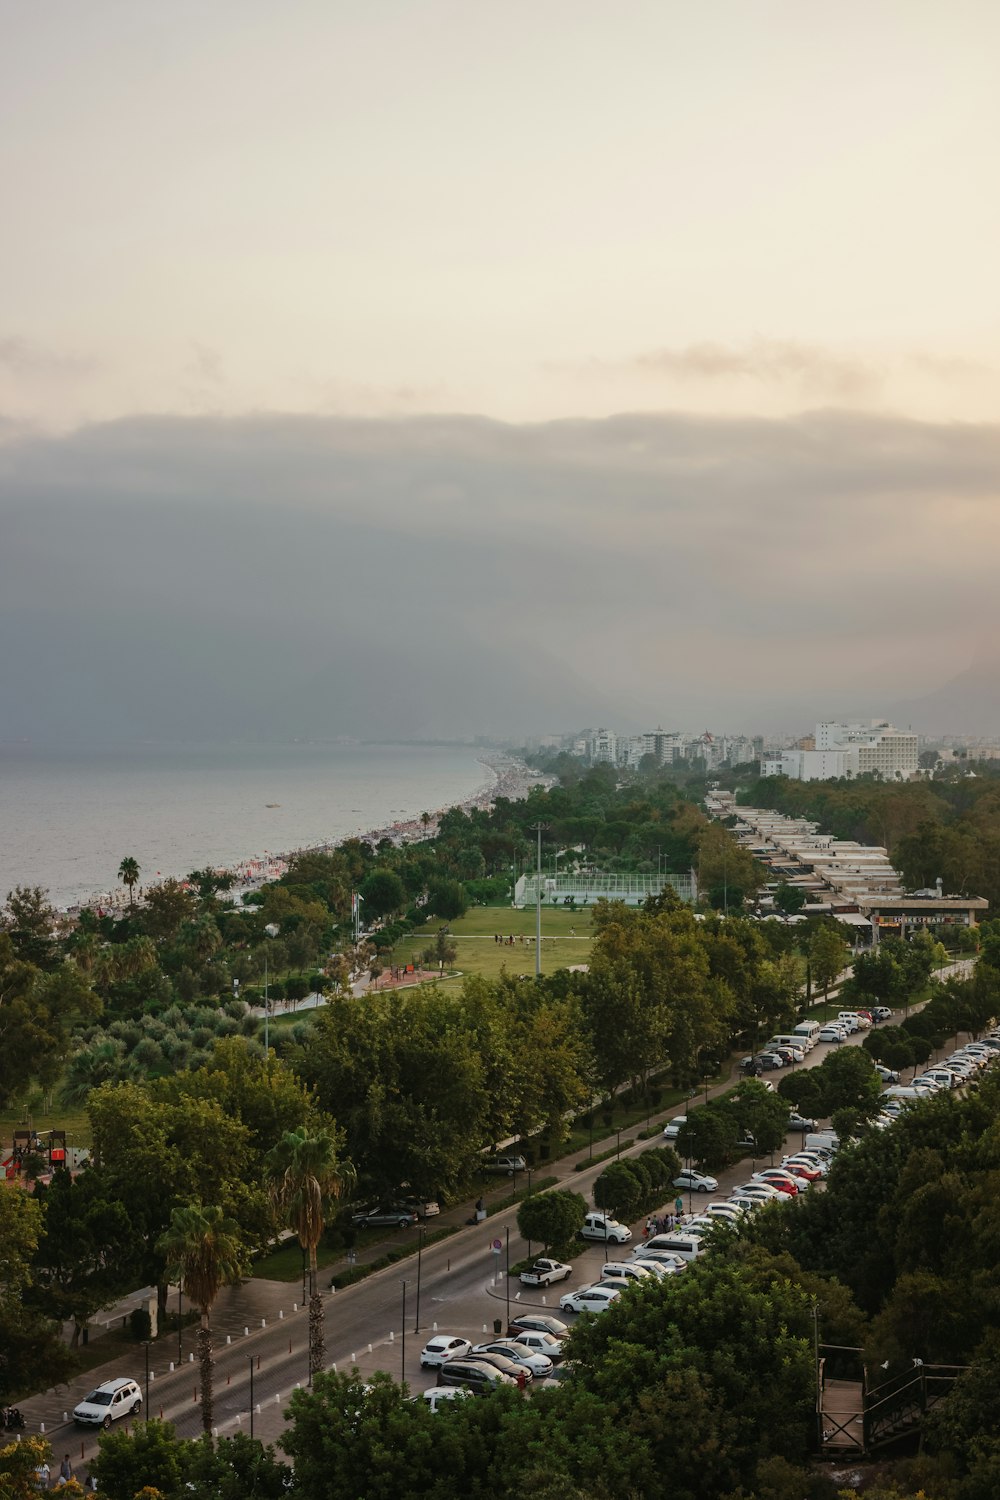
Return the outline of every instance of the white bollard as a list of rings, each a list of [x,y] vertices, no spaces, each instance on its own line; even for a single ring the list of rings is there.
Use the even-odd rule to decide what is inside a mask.
[[[265,1318],[261,1318],[261,1327],[262,1329],[266,1328],[266,1320]]]
[[[261,1407],[260,1403],[257,1403],[256,1408],[256,1414],[259,1416],[261,1413]]]
[[[293,1312],[297,1312],[298,1310],[298,1306],[297,1302],[293,1304]]]
[[[350,1358],[351,1365],[354,1366],[356,1363],[356,1352],[352,1351]]]
[[[487,1333],[487,1325],[485,1322],[482,1326],[482,1331],[484,1334]]]
[[[174,1373],[174,1363],[172,1360],[169,1365],[169,1373]]]
[[[150,1381],[155,1380],[156,1373],[155,1370],[150,1370]]]
[[[194,1364],[194,1354],[190,1353],[188,1358],[189,1360],[189,1364]]]
[[[331,1369],[334,1374],[338,1372],[337,1362],[335,1361],[331,1364]]]
[[[249,1330],[248,1326],[244,1326],[244,1336],[248,1336],[249,1332]]]
[[[295,1389],[300,1389],[301,1387],[301,1382],[296,1380],[296,1384]]]
[[[284,1316],[283,1310],[279,1309],[279,1320],[283,1320]]]
[[[40,1433],[44,1433],[46,1429],[44,1420],[39,1425]]]
[[[241,1427],[242,1421],[242,1413],[238,1412],[236,1417],[237,1425]]]
[[[218,1438],[218,1428],[213,1426],[212,1431],[213,1438]]]
[[[542,1295],[542,1300],[543,1306],[547,1305],[547,1298],[545,1294]]]
[[[521,1292],[517,1291],[514,1298],[515,1302],[519,1301],[521,1296]]]
[[[394,1331],[390,1330],[388,1337],[388,1341],[390,1344],[394,1343]]]
[[[64,1411],[63,1416],[63,1423],[66,1424],[69,1420],[69,1416],[67,1411]]]
[[[231,1335],[227,1335],[226,1338],[226,1342],[227,1346],[231,1345]]]
[[[369,1342],[368,1347],[368,1353],[371,1355],[373,1351],[373,1347],[371,1342]]]
[[[280,1404],[280,1393],[277,1393],[275,1397],[275,1404]]]

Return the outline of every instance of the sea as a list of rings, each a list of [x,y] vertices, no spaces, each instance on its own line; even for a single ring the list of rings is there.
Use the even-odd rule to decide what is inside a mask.
[[[116,888],[121,859],[132,855],[141,867],[140,884],[209,867],[226,868],[380,829],[467,801],[495,781],[477,749],[463,745],[285,744],[183,746],[141,745],[101,750],[0,748],[0,905],[15,885],[41,886],[58,909],[71,906]]]

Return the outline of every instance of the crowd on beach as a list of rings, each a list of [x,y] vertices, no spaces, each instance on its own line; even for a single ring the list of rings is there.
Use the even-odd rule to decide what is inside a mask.
[[[532,770],[516,758],[499,753],[483,753],[479,763],[489,770],[492,779],[457,806],[467,813],[476,810],[489,811],[500,797],[514,801],[524,799],[533,786],[548,786],[552,780]],[[262,855],[245,859],[230,867],[215,869],[213,874],[231,877],[230,892],[237,900],[284,875],[294,855],[309,852],[325,853],[333,850],[339,841],[318,843],[305,849],[282,854],[265,851]],[[388,840],[397,846],[435,837],[442,817],[450,809],[440,808],[433,812],[392,822],[383,827],[350,835],[373,845]],[[129,908],[130,894],[123,886],[114,890],[98,893],[80,904],[98,912],[119,915]],[[170,878],[157,871],[156,876],[134,891],[134,899],[141,901],[145,893]],[[185,888],[191,883],[182,878],[178,883]],[[70,908],[70,916],[79,912],[78,908]]]

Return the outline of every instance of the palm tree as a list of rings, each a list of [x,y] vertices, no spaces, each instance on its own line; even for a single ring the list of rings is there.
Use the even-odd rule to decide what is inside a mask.
[[[205,1432],[210,1434],[213,1424],[213,1370],[214,1362],[210,1321],[211,1307],[221,1287],[239,1282],[246,1270],[246,1250],[241,1241],[239,1227],[233,1220],[226,1218],[220,1207],[194,1204],[174,1208],[169,1227],[158,1243],[158,1250],[166,1257],[166,1278],[179,1283],[188,1299],[201,1311],[198,1344],[200,1370],[202,1419]]]
[[[127,856],[121,861],[118,872],[119,879],[128,887],[130,909],[134,908],[134,887],[138,882],[140,874],[140,866],[134,857]]]
[[[310,1135],[304,1127],[286,1133],[264,1160],[271,1201],[297,1235],[302,1248],[309,1255],[309,1377],[323,1370],[325,1351],[322,1301],[317,1290],[317,1248],[325,1226],[325,1209],[330,1202],[338,1200],[353,1184],[354,1172],[350,1164],[339,1159],[337,1137],[326,1130]]]

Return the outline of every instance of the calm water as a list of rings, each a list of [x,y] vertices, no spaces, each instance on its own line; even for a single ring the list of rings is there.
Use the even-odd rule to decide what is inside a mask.
[[[248,858],[336,840],[463,801],[492,780],[471,747],[277,745],[227,747],[142,747],[103,752],[45,752],[0,749],[0,903],[14,884],[42,885],[57,906],[65,906],[117,885],[117,868],[126,854],[139,860],[142,881],[161,875],[181,875],[206,866],[232,866]]]

